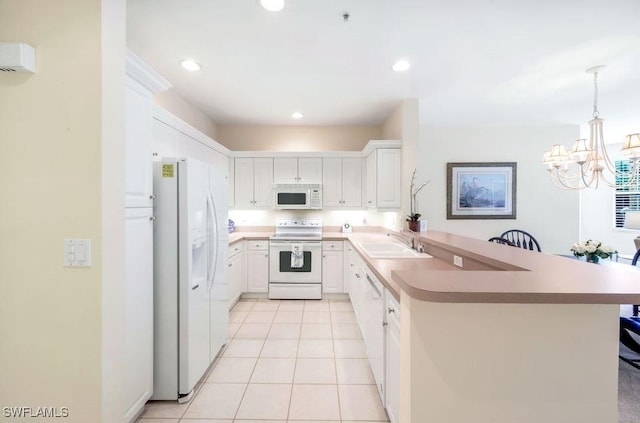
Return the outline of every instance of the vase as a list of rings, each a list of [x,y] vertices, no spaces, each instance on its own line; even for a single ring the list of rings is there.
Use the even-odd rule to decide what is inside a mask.
[[[417,232],[418,232],[418,225],[419,225],[418,221],[408,221],[408,226],[410,231]]]
[[[587,254],[586,257],[586,261],[591,263],[598,264],[599,262],[600,257],[598,255],[594,254]]]

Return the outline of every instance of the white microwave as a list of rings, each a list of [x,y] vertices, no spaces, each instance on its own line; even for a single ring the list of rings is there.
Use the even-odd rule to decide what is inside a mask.
[[[322,209],[322,190],[320,184],[276,184],[274,187],[274,204],[276,209]]]

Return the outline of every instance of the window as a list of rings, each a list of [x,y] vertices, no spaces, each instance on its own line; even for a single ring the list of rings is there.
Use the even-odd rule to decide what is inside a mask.
[[[624,224],[624,212],[627,210],[640,210],[640,177],[636,177],[634,183],[630,185],[626,185],[629,181],[630,177],[621,177],[617,176],[616,179],[615,204],[615,228],[622,228]],[[615,164],[617,172],[628,173],[631,169],[632,165],[628,160],[617,160]]]

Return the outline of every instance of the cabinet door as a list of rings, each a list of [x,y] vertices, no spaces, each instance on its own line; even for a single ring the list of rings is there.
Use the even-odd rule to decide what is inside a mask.
[[[294,184],[298,182],[298,159],[286,157],[287,158],[273,158],[273,182],[277,184]]]
[[[377,208],[392,209],[399,209],[401,205],[401,149],[377,149],[377,181],[376,202]]]
[[[234,188],[235,208],[244,208],[253,207],[254,203],[253,192],[253,181],[254,177],[253,158],[235,158],[234,169]]]
[[[268,250],[256,250],[254,251],[247,251],[247,292],[268,292],[269,255]]]
[[[178,131],[174,128],[156,119],[152,119],[152,147],[153,153],[157,155],[158,158],[167,157],[179,157],[181,156],[178,145]]]
[[[321,184],[323,180],[323,158],[298,158],[298,182],[306,184]]]
[[[362,158],[342,158],[342,205],[346,207],[357,208],[362,207]]]
[[[273,158],[254,158],[254,178],[253,185],[254,207],[272,207],[273,203]],[[236,171],[236,177],[238,174]]]
[[[399,396],[400,374],[400,327],[392,318],[388,323],[387,327],[386,346],[386,402],[385,407],[391,423],[399,423]]]
[[[228,263],[229,296],[229,305],[232,306],[243,292],[244,267],[242,265],[242,259],[244,254],[243,252],[229,258]]]
[[[126,133],[125,150],[125,201],[126,207],[152,207],[153,182],[152,163],[152,133],[151,92],[135,81],[127,77],[126,91],[125,122]]]
[[[377,175],[376,168],[377,168],[376,151],[371,152],[366,160],[366,197],[365,195],[366,203],[366,207],[371,208],[375,208],[376,206]]]
[[[323,207],[325,208],[342,206],[342,158],[323,158]]]
[[[229,189],[228,192],[228,207],[231,208],[235,206],[235,162],[234,158],[228,158],[228,173],[229,177],[228,184]]]
[[[143,408],[145,403],[151,396],[153,389],[153,300],[153,225],[151,208],[127,208],[125,212],[125,347],[125,376],[124,393],[126,401],[126,421],[130,421]]]
[[[322,266],[323,270],[322,275],[322,290],[326,293],[339,293],[343,292],[343,260],[344,260],[342,251],[323,251],[323,262]]]

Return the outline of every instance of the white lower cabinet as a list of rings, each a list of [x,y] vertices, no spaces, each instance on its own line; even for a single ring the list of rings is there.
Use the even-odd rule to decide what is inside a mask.
[[[256,241],[247,241],[247,292],[256,293],[264,293],[268,292],[269,266],[269,260],[268,241],[264,240],[260,240]]]
[[[345,242],[344,256],[345,260],[344,278],[346,290],[349,294],[366,347],[367,355],[382,402],[387,411],[391,423],[399,423],[400,347],[400,307],[398,302],[375,276],[349,242]]]
[[[126,403],[125,421],[131,421],[143,408],[146,401],[151,397],[153,389],[153,332],[154,328],[153,317],[153,223],[152,208],[126,208],[125,213],[125,344],[125,373],[124,396]]]
[[[229,247],[228,269],[229,293],[229,309],[237,302],[242,292],[246,291],[246,280],[245,263],[246,259],[245,254],[244,242],[238,242]]]
[[[343,282],[344,278],[344,268],[343,241],[323,241],[322,282],[322,289],[323,293],[344,293],[344,286]]]
[[[400,379],[400,308],[399,304],[387,289],[385,297],[386,327],[386,360],[385,381],[386,385],[385,404],[390,423],[399,423],[399,405],[400,393],[399,393]]]
[[[378,390],[381,399],[384,403],[385,384],[384,379],[385,354],[384,321],[384,287],[376,278],[366,265],[358,263],[356,258],[354,275],[355,279],[351,281],[350,292],[351,301],[361,330],[366,347],[367,355]]]

